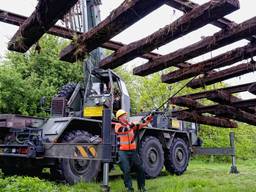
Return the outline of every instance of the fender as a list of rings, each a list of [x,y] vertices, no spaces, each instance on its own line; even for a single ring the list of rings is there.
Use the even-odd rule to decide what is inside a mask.
[[[49,118],[46,123],[42,126],[44,138],[49,142],[58,142],[59,138],[62,136],[65,131],[77,129],[83,129],[93,134],[99,135],[101,134],[102,120],[97,120],[84,118],[72,117],[60,117],[58,118]]]

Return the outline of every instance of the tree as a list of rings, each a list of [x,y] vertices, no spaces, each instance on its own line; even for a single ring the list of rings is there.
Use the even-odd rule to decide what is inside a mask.
[[[67,42],[59,38],[48,35],[46,35],[39,41],[40,48],[36,46],[29,50],[26,54],[22,54],[14,52],[8,52],[6,58],[0,66],[1,71],[0,76],[1,95],[0,98],[0,113],[13,113],[35,115],[42,114],[39,110],[38,102],[42,96],[46,96],[48,99],[48,106],[50,103],[51,97],[55,95],[60,87],[69,82],[77,82],[81,81],[83,72],[81,63],[70,64],[59,60],[58,54]]]
[[[125,82],[130,95],[131,101],[131,109],[133,114],[134,114],[141,111],[149,111],[157,108],[165,102],[169,98],[177,92],[180,95],[187,93],[190,89],[186,87],[182,88],[187,82],[188,81],[184,81],[180,83],[175,83],[170,90],[170,85],[163,83],[161,83],[161,75],[160,73],[156,73],[152,75],[150,75],[146,77],[141,77],[132,75],[132,73],[127,70],[125,66],[124,67],[120,67],[115,70],[123,79]]]

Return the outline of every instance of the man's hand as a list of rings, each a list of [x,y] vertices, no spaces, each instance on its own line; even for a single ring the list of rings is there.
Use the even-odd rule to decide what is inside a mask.
[[[146,127],[151,121],[152,123],[153,118],[153,114],[152,116],[151,114],[141,119],[141,123],[142,122],[139,126],[139,129]]]
[[[149,123],[153,121],[153,115],[151,114],[149,115],[145,118],[146,122],[150,122]]]
[[[131,124],[130,122],[129,129],[130,129],[134,128],[136,125],[132,122]]]

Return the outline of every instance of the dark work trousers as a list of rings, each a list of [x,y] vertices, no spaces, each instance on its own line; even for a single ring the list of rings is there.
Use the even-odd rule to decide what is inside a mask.
[[[133,168],[134,166],[136,173],[137,179],[138,189],[143,189],[145,186],[145,174],[143,168],[142,162],[136,150],[131,150],[133,151],[120,151],[118,152],[119,158],[119,165],[124,175],[124,183],[126,188],[131,189],[132,187],[132,179],[130,174],[132,166]]]

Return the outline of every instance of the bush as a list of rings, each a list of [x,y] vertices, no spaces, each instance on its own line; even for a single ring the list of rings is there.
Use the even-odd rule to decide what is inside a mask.
[[[253,126],[241,123],[239,123],[237,129],[234,129],[235,135],[235,140],[236,154],[238,159],[246,160],[255,159],[256,157],[256,130]],[[203,147],[229,147],[230,145],[229,134],[231,130],[229,129],[225,129],[203,125],[202,125],[200,129],[199,135],[203,140]],[[202,159],[209,161],[220,161],[218,160],[225,161],[230,161],[231,158],[227,156],[211,156],[211,158],[203,156],[199,158]]]

